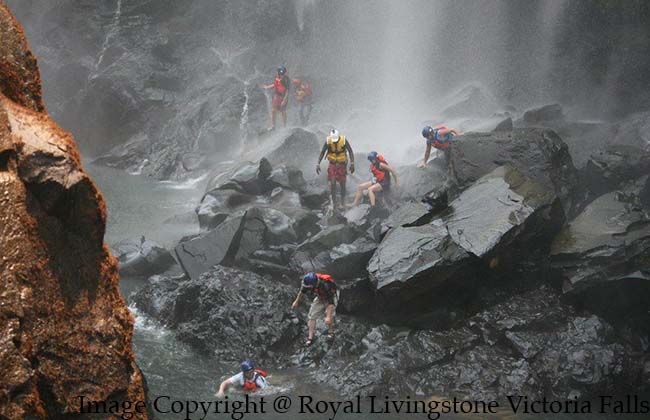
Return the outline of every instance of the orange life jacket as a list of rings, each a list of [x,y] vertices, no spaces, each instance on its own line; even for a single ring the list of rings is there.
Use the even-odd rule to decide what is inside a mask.
[[[274,81],[274,89],[276,94],[280,95],[284,95],[287,89],[287,87],[285,84],[286,80],[285,79],[286,76],[281,76],[277,75]]]
[[[336,284],[334,280],[331,275],[319,273],[315,273],[318,279],[331,284],[334,286],[334,290],[336,290]],[[328,300],[327,293],[325,290],[319,287],[316,287],[314,291],[322,301],[324,301]]]
[[[373,176],[378,182],[382,182],[386,179],[390,180],[390,175],[389,171],[380,168],[381,163],[387,164],[387,162],[382,155],[378,155],[378,159],[377,163],[371,163],[370,168],[371,173],[372,172]]]
[[[253,377],[251,381],[248,381],[244,375],[244,384],[243,386],[244,390],[249,391],[255,391],[257,388],[257,384],[256,382],[259,376],[265,378],[269,375],[266,372],[260,369],[256,369],[255,368]]]

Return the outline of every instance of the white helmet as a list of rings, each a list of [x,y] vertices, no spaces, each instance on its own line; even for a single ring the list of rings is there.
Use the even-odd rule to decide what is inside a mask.
[[[330,132],[329,136],[332,140],[334,142],[338,142],[340,137],[340,134],[338,130],[336,129],[332,129]]]

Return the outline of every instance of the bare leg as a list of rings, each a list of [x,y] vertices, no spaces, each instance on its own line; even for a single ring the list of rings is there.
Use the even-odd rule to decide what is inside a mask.
[[[341,192],[340,190],[341,199],[340,206],[344,206],[345,205],[346,193],[346,182],[344,179],[341,183],[340,181]]]
[[[330,182],[331,197],[333,208],[337,207],[336,206],[336,180],[334,179],[333,178]]]
[[[374,193],[382,191],[382,186],[378,183],[377,183],[368,188],[368,193],[369,199],[371,206],[375,206],[376,201],[376,197]]]
[[[373,184],[370,182],[366,182],[359,185],[358,184],[357,190],[355,194],[355,197],[353,205],[358,206],[361,199],[361,197],[363,193],[363,191],[370,187]]]
[[[311,340],[313,339],[314,335],[315,328],[316,324],[316,320],[309,320],[308,323],[308,339]]]
[[[282,110],[283,126],[286,127],[287,123],[287,114],[286,109],[284,109]]]
[[[274,129],[276,124],[276,112],[277,112],[275,107],[272,107],[271,116],[272,123],[271,128]]]

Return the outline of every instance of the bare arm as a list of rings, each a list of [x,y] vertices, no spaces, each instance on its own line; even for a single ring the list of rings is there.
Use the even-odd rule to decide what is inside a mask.
[[[317,165],[320,164],[320,163],[324,157],[327,150],[328,149],[327,144],[328,143],[325,143],[322,148],[321,152],[318,159]]]
[[[354,153],[350,144],[349,141],[346,141],[345,147],[347,151],[350,158],[352,164],[354,164]]]
[[[429,159],[432,145],[427,143],[426,151],[425,152],[424,159],[421,165],[421,167],[425,167]]]
[[[292,309],[296,309],[298,306],[301,299],[303,295],[302,290],[298,293],[298,294],[292,305]]]
[[[383,163],[381,163],[380,166],[381,169],[387,170],[391,173],[395,180],[395,183],[397,186],[398,182],[398,177],[397,173],[390,165]]]
[[[220,397],[224,395],[229,385],[230,386],[232,384],[228,378],[221,383],[219,390],[216,395],[218,397]]]

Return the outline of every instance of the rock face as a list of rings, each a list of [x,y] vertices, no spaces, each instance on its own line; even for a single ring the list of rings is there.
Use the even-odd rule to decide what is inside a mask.
[[[516,129],[511,132],[469,133],[456,137],[451,152],[454,175],[461,188],[465,188],[498,166],[508,165],[515,168],[526,177],[542,184],[546,188],[555,192],[562,202],[563,209],[567,215],[573,215],[580,204],[577,196],[580,185],[578,173],[574,166],[566,144],[552,130],[536,129]]]
[[[0,280],[2,284],[0,298],[0,361],[1,393],[0,418],[79,418],[79,394],[94,400],[145,401],[142,373],[135,364],[131,343],[133,320],[118,290],[117,265],[103,242],[106,214],[103,198],[81,166],[80,157],[72,137],[51,121],[43,109],[38,73],[35,61],[28,49],[20,27],[13,19],[4,5],[0,4],[0,145]],[[148,418],[147,413],[141,413],[137,418]]]
[[[502,270],[513,266],[520,257],[548,247],[554,235],[562,226],[564,219],[559,200],[553,190],[544,189],[543,185],[527,178],[515,170],[501,167],[481,179],[451,202],[448,210],[430,223],[418,226],[393,228],[382,241],[369,263],[368,270],[377,290],[384,298],[386,302],[384,309],[390,316],[410,318],[414,313],[425,313],[445,300],[446,293],[449,289],[466,290],[463,295],[471,294],[475,284],[480,284],[482,278],[490,278],[489,266],[500,265]]]
[[[585,167],[582,171],[585,182],[590,194],[594,197],[596,197],[618,188],[627,181],[634,180],[642,176],[650,173],[650,152],[635,146],[623,145],[611,145],[592,154]]]
[[[571,301],[576,301],[579,305],[613,320],[624,318],[626,322],[647,331],[650,320],[647,310],[647,303],[650,297],[650,221],[647,210],[643,210],[642,196],[648,177],[644,177],[618,191],[606,193],[595,200],[558,235],[552,246],[552,262],[562,273],[565,279],[563,289],[566,298]]]
[[[551,104],[538,108],[529,110],[525,112],[523,116],[523,120],[526,124],[530,126],[534,126],[551,122],[563,121],[564,119],[562,108],[559,104]]]

